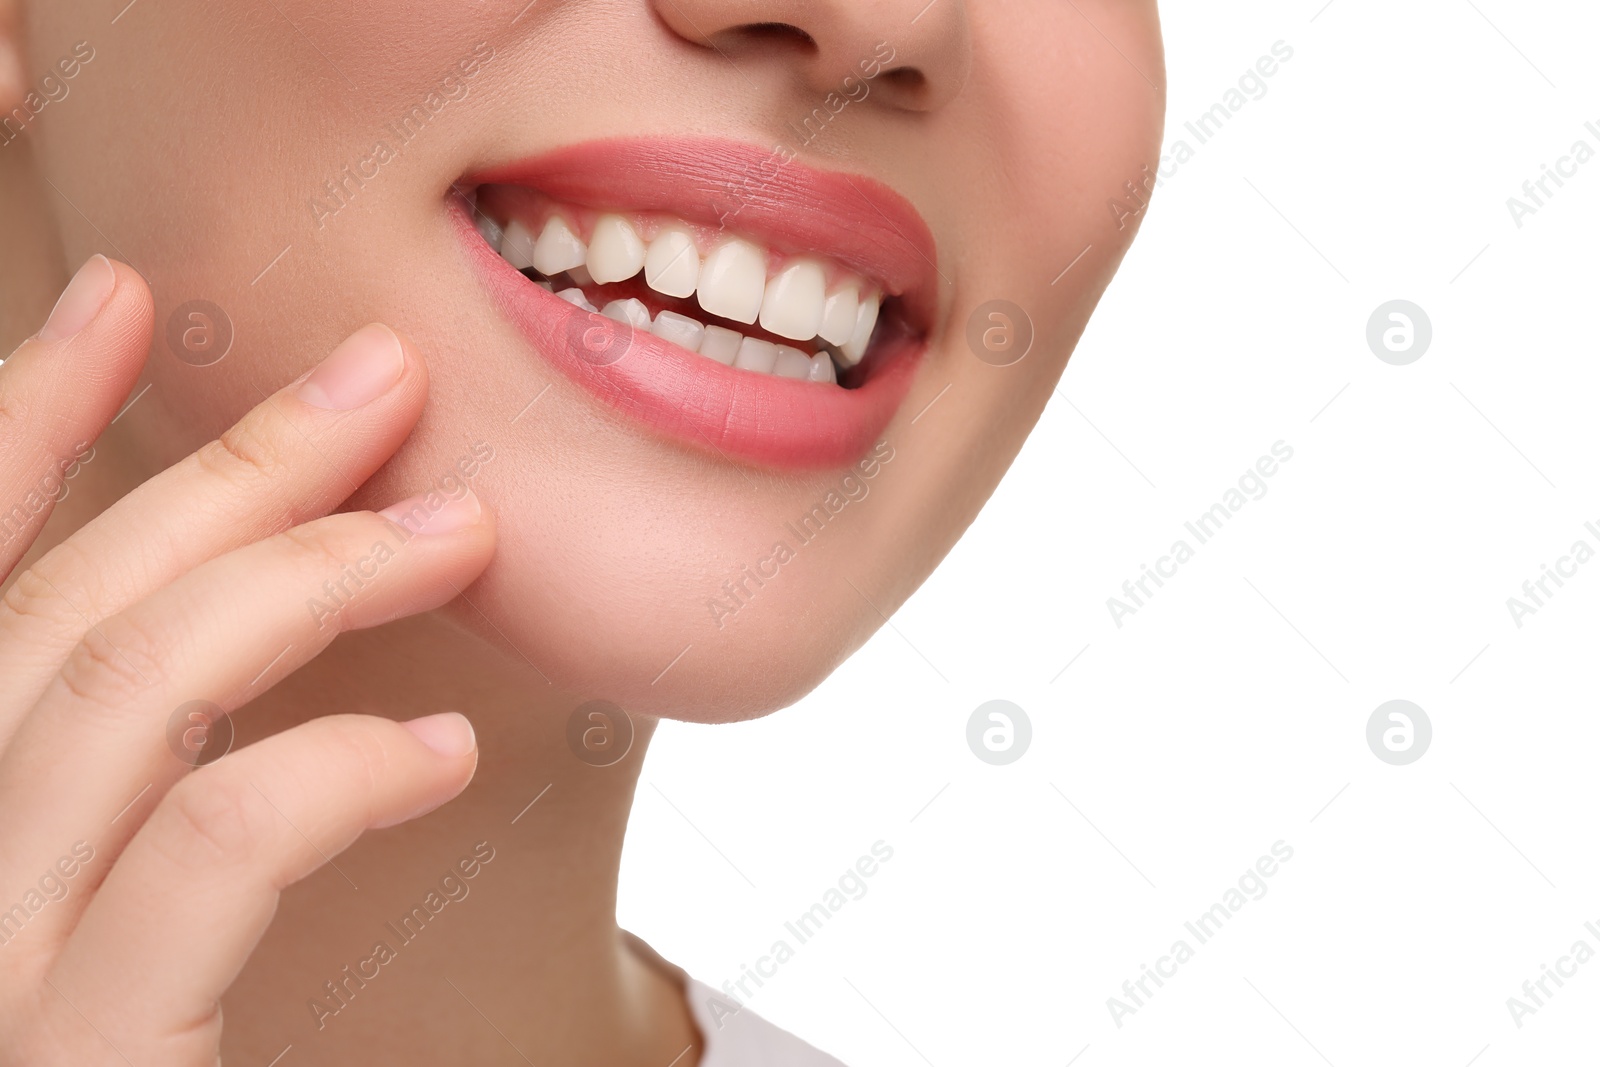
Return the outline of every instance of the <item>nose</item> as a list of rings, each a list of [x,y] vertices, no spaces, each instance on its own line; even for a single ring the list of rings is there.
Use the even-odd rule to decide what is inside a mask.
[[[807,87],[819,94],[853,92],[855,85],[866,80],[877,103],[908,111],[934,111],[960,93],[973,61],[965,0],[651,0],[660,18],[675,33],[689,42],[716,50],[734,64],[788,65],[801,74]]]

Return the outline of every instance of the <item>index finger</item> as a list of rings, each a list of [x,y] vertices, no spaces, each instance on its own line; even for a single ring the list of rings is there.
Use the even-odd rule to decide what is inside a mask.
[[[24,342],[0,368],[0,582],[4,581],[29,549],[62,494],[64,473],[80,460],[121,409],[146,361],[153,315],[149,290],[134,270],[96,254],[83,265],[67,287],[38,335]]]

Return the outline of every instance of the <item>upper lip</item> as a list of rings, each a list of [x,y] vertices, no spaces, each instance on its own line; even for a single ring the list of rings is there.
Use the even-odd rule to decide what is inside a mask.
[[[534,158],[497,165],[464,177],[463,185],[503,184],[531,186],[556,199],[604,210],[657,211],[754,239],[779,252],[824,254],[849,270],[882,283],[886,295],[899,297],[908,323],[920,333],[932,323],[937,303],[936,245],[926,222],[905,198],[872,178],[814,169],[777,150],[763,150],[744,143],[711,137],[597,140],[559,149]]]

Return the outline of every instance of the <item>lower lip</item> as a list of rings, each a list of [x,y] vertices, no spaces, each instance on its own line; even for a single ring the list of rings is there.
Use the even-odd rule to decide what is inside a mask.
[[[875,371],[859,388],[847,389],[735,369],[577,307],[531,283],[482,240],[461,201],[452,201],[451,215],[476,270],[504,313],[517,325],[535,349],[573,381],[617,411],[662,436],[710,452],[756,464],[791,469],[836,468],[861,459],[877,441],[906,396],[925,343],[913,337],[880,339]]]

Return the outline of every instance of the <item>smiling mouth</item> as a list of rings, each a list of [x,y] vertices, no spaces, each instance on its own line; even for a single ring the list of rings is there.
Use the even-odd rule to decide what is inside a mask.
[[[596,312],[718,363],[739,370],[848,388],[859,386],[881,317],[887,331],[904,331],[903,310],[895,296],[885,298],[882,285],[822,255],[781,253],[749,238],[661,213],[606,211],[560,202],[526,187],[487,184],[469,198],[477,230],[490,247],[530,282],[589,312]]]
[[[844,466],[872,449],[911,389],[939,307],[935,243],[923,218],[903,197],[869,177],[819,170],[748,143],[704,137],[595,140],[462,175],[451,187],[449,214],[468,259],[500,313],[521,331],[535,354],[620,416],[661,436],[729,460],[800,469]]]

